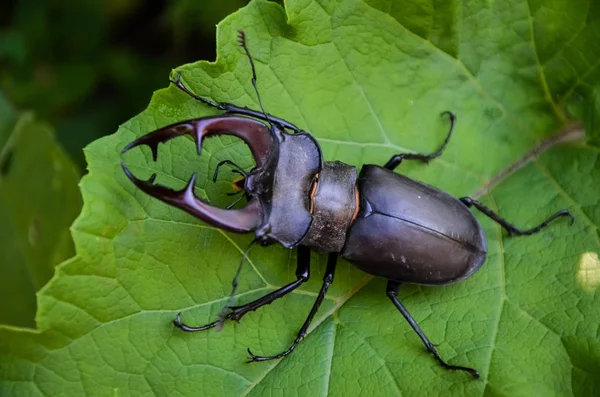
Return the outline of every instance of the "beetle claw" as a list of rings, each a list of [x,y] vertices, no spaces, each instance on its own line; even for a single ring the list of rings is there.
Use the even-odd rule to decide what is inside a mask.
[[[458,366],[449,364],[442,359],[437,352],[438,351],[433,350],[432,353],[437,361],[441,364],[441,366],[449,370],[458,370],[466,372],[470,374],[473,378],[477,379],[481,378],[478,371],[472,368],[462,366]]]
[[[176,318],[173,322],[174,326],[185,332],[195,332],[204,331],[215,327],[218,325],[218,321],[213,322],[199,327],[195,327],[184,324],[181,320],[181,312],[179,312]]]
[[[181,319],[181,313],[180,311],[177,315],[175,320],[173,320],[173,323],[176,327],[181,328],[182,324]]]
[[[472,368],[457,366],[450,365],[445,368],[452,370],[460,370],[468,373],[475,379],[479,379],[480,377],[480,375],[478,371]]]
[[[250,357],[246,362],[246,363],[250,363],[257,362],[262,361],[258,359],[261,357],[257,356],[251,352],[250,348],[247,348],[247,351],[250,356]]]
[[[181,82],[181,71],[177,71],[176,74],[176,78],[174,79],[169,79],[170,82],[175,85],[179,85]]]

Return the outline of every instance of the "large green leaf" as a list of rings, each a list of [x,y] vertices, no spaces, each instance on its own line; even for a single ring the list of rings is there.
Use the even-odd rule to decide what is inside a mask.
[[[81,209],[81,198],[77,184],[79,176],[72,162],[56,142],[52,131],[48,125],[37,120],[29,113],[18,114],[0,94],[0,217],[2,221],[0,229],[0,301],[5,302],[0,307],[0,324],[35,327],[36,293],[53,275],[55,266],[73,255],[73,246],[69,232],[69,227]]]
[[[171,87],[156,92],[147,110],[121,127],[118,132],[87,147],[90,174],[82,182],[84,210],[72,229],[78,256],[63,264],[39,297],[38,332],[0,331],[0,393],[12,395],[303,395],[600,395],[599,272],[600,179],[598,137],[593,120],[598,114],[600,7],[593,0],[430,2],[418,1],[289,1],[283,7],[258,0],[218,24],[218,62],[182,66],[183,79],[194,91],[217,100],[257,107],[246,58],[236,44],[236,29],[245,29],[256,64],[262,98],[268,110],[309,130],[319,139],[327,159],[337,159],[356,165],[385,162],[391,154],[403,151],[433,151],[443,139],[448,123],[437,116],[446,109],[459,115],[455,134],[443,157],[427,165],[405,162],[398,171],[436,185],[458,196],[480,193],[487,204],[520,226],[533,226],[558,209],[569,208],[577,218],[573,227],[560,220],[533,237],[507,238],[497,225],[480,216],[489,239],[489,259],[481,270],[465,282],[443,288],[404,287],[400,297],[447,360],[479,369],[482,381],[441,369],[385,296],[385,281],[373,278],[341,261],[332,287],[304,342],[285,360],[245,365],[247,346],[262,354],[274,354],[287,347],[308,313],[323,273],[324,258],[313,255],[312,279],[302,290],[245,317],[240,324],[228,323],[222,332],[183,334],[170,323],[180,309],[186,322],[200,324],[212,321],[224,305],[241,253],[252,237],[233,235],[214,229],[137,191],[122,173],[120,151],[130,140],[166,124],[215,113]],[[180,187],[199,169],[198,193],[217,201],[230,187],[207,182],[217,162],[227,157],[249,166],[248,152],[236,141],[215,138],[198,159],[190,142],[180,138],[161,147],[158,164],[144,150],[126,157],[132,171],[142,178],[157,172],[158,182]],[[278,247],[255,248],[241,277],[239,301],[244,303],[294,279],[294,253]],[[552,143],[581,135],[581,126],[569,124],[572,117],[585,120],[588,140],[552,147]]]

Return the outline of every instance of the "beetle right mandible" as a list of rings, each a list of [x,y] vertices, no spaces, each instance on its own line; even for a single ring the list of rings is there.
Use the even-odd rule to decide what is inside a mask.
[[[164,127],[139,138],[125,147],[123,153],[142,144],[149,145],[156,161],[159,143],[188,133],[195,139],[199,155],[203,138],[213,135],[233,135],[245,141],[255,158],[256,165],[251,171],[237,170],[244,177],[238,184],[249,201],[243,209],[220,209],[200,200],[194,193],[195,176],[182,191],[176,191],[154,183],[154,175],[147,181],[139,180],[123,165],[124,172],[135,185],[146,193],[224,230],[241,233],[254,232],[256,241],[264,245],[279,243],[287,248],[298,248],[296,280],[250,303],[228,308],[225,319],[239,320],[246,314],[290,293],[309,279],[310,249],[328,254],[328,263],[321,289],[307,318],[290,347],[281,353],[270,356],[258,356],[249,351],[251,363],[286,357],[304,337],[333,279],[337,260],[339,255],[365,272],[387,279],[387,296],[408,322],[427,348],[444,368],[465,371],[477,378],[480,374],[473,368],[449,364],[441,358],[436,349],[398,298],[397,293],[401,284],[446,285],[464,280],[478,270],[486,260],[487,244],[485,235],[479,223],[468,209],[473,206],[500,225],[511,235],[530,235],[539,231],[555,218],[565,216],[573,218],[567,210],[558,211],[536,227],[528,230],[520,230],[474,199],[467,197],[457,199],[434,187],[393,172],[405,160],[429,161],[441,155],[450,140],[456,117],[448,111],[450,127],[445,140],[438,150],[430,154],[401,153],[395,155],[382,166],[366,164],[358,174],[355,167],[341,162],[324,162],[318,142],[309,134],[287,121],[265,112],[257,90],[254,64],[246,45],[244,33],[240,31],[240,44],[245,51],[252,69],[252,82],[259,100],[261,112],[227,103],[217,103],[196,95],[183,85],[179,74],[173,83],[184,92],[205,104],[223,111],[224,115],[191,120]],[[181,323],[179,314],[173,324],[184,331],[202,331],[217,326],[218,321],[199,327],[191,327]]]

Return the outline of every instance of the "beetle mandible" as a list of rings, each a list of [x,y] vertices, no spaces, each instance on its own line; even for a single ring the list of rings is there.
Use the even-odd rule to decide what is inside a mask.
[[[370,164],[363,166],[359,174],[354,166],[337,161],[324,161],[318,142],[308,133],[289,122],[265,112],[257,87],[254,63],[246,44],[244,32],[239,30],[239,43],[250,62],[253,84],[261,110],[254,110],[229,103],[217,103],[194,94],[181,81],[181,73],[171,82],[184,92],[204,104],[223,111],[223,115],[194,119],[167,126],[136,139],[123,149],[123,153],[139,145],[148,145],[156,162],[159,144],[181,135],[191,135],[195,140],[199,156],[203,138],[215,135],[230,135],[241,138],[249,147],[257,165],[249,172],[237,170],[244,178],[237,183],[249,201],[243,209],[217,208],[199,199],[194,193],[195,174],[183,190],[177,191],[154,183],[155,175],[146,181],[138,179],[122,164],[125,174],[142,191],[221,229],[239,233],[255,233],[255,242],[265,245],[278,243],[287,248],[298,248],[296,280],[250,303],[228,307],[223,319],[240,320],[244,315],[292,292],[309,279],[310,250],[328,254],[327,266],[321,289],[307,318],[290,347],[281,353],[273,356],[258,356],[249,351],[251,363],[286,357],[304,337],[333,280],[338,257],[342,257],[365,272],[388,280],[386,291],[388,297],[418,335],[427,349],[444,368],[465,371],[478,379],[479,373],[473,368],[449,364],[441,358],[434,346],[398,298],[398,291],[401,284],[445,285],[462,281],[477,271],[486,260],[487,242],[481,226],[468,208],[474,207],[505,229],[509,235],[531,235],[541,230],[557,217],[573,217],[568,210],[558,211],[535,228],[520,230],[479,202],[469,197],[456,198],[434,187],[393,172],[405,160],[417,160],[425,163],[441,155],[450,140],[456,119],[451,112],[443,112],[449,117],[450,125],[446,138],[438,150],[430,154],[402,153],[394,155],[382,166]],[[192,327],[182,323],[179,314],[173,324],[182,330],[190,332],[207,330],[221,323],[222,319],[200,327]],[[220,167],[226,163],[236,167],[230,160],[218,164],[213,181]]]

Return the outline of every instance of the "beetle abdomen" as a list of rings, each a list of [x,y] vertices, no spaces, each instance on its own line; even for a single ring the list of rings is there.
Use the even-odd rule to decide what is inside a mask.
[[[375,165],[365,165],[362,170],[357,182],[360,200],[360,210],[348,234],[342,256],[364,271],[396,281],[429,285],[447,284],[463,280],[479,269],[485,260],[487,249],[485,236],[478,221],[464,204],[455,198],[433,187]]]

